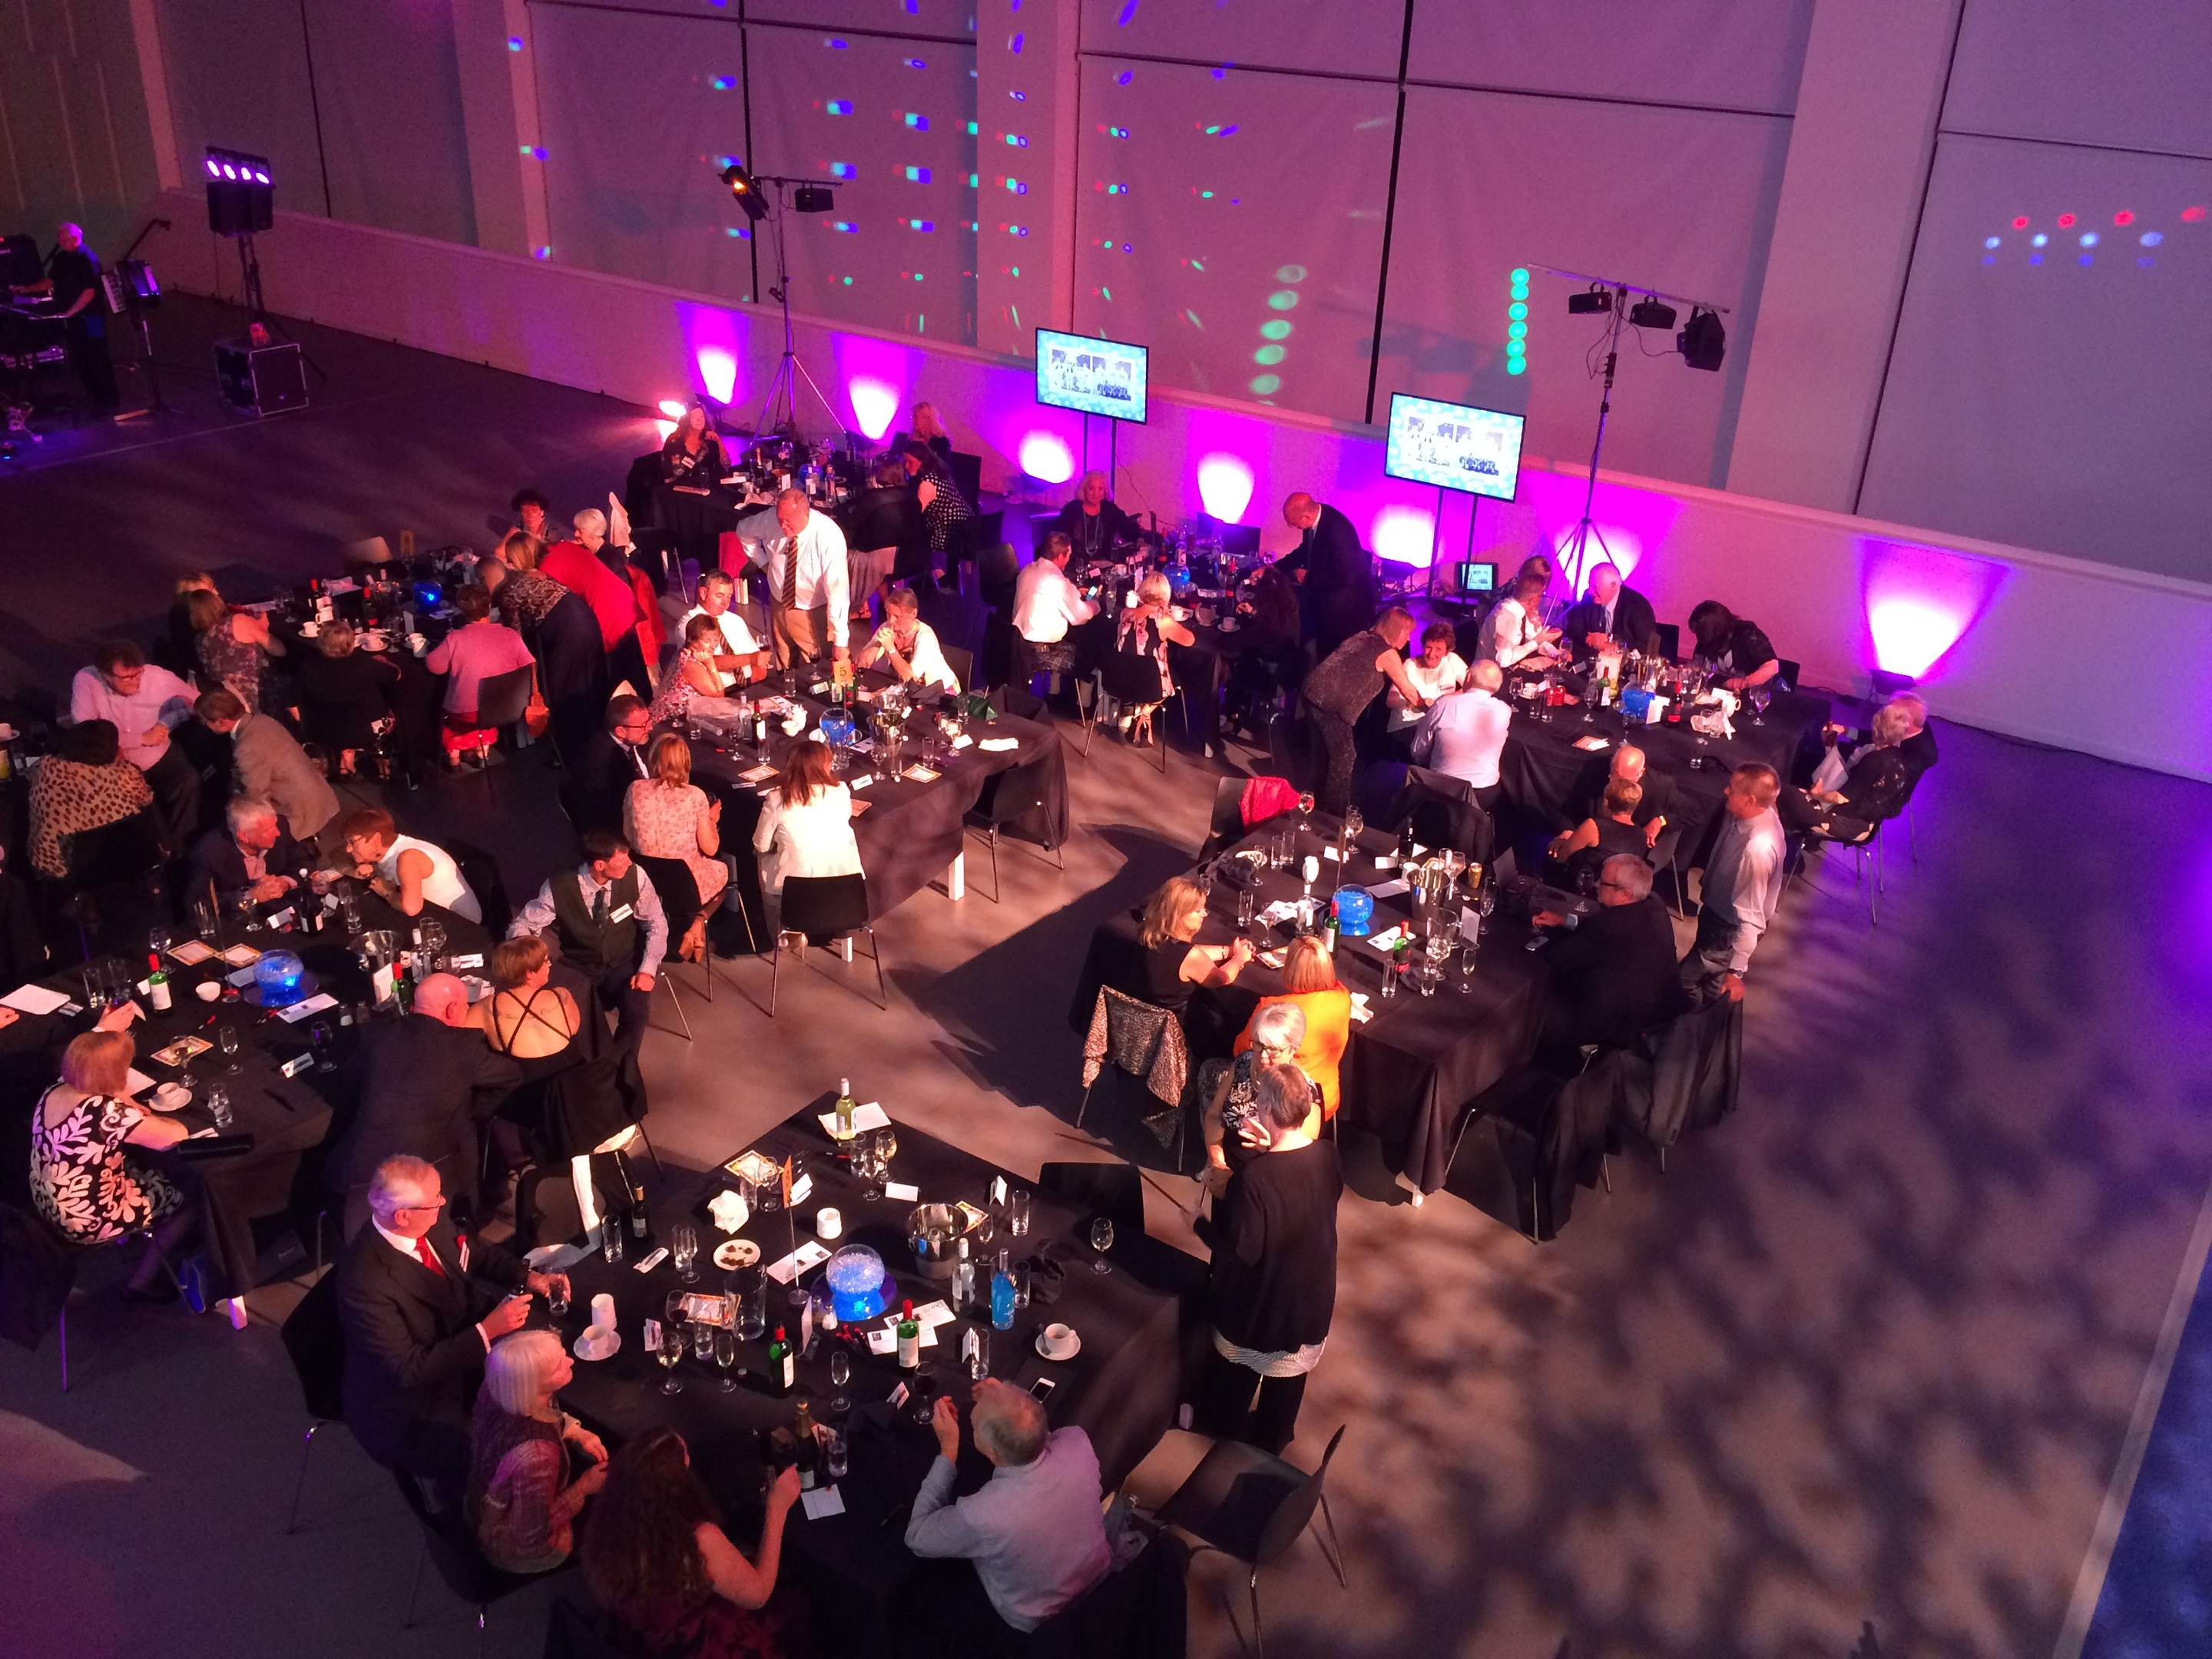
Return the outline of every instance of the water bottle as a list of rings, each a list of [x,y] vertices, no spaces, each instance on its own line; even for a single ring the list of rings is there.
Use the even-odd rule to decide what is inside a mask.
[[[994,1273],[991,1286],[991,1314],[994,1328],[1002,1331],[1012,1329],[1015,1308],[1015,1286],[1010,1267],[1002,1260]]]

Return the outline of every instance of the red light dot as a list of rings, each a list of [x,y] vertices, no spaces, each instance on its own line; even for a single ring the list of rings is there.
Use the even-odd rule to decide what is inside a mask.
[[[2132,223],[2135,216],[2130,210],[2121,210],[2114,215],[2113,223],[2119,226],[2125,226]]]
[[[2184,221],[2191,222],[2202,221],[2206,217],[2207,209],[2201,204],[2185,209],[2180,216]]]
[[[2030,222],[2027,216],[2022,216],[2014,218],[2012,222],[2012,228],[2018,229],[2023,229],[2027,228]]]
[[[2075,222],[2075,216],[2070,213],[2066,213],[2059,216],[2057,221],[2057,226],[2062,228],[2071,228]]]

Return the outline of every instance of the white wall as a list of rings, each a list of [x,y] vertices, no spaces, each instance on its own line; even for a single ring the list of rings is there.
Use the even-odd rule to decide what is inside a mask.
[[[1989,729],[2193,777],[2212,780],[2212,734],[2195,705],[2170,695],[2171,666],[2212,653],[2212,586],[1715,491],[1607,473],[1601,477],[1595,514],[1632,580],[1670,620],[1711,596],[1758,620],[1813,683],[1862,688],[1875,652],[1868,614],[1965,617],[1965,634],[1923,678],[1936,714]],[[726,349],[738,362],[735,407],[754,408],[781,345],[775,314],[515,257],[282,212],[261,252],[273,309],[636,402],[642,407],[692,389],[701,348]],[[1381,478],[1379,444],[1364,429],[1221,401],[1161,396],[1150,426],[1124,434],[1120,497],[1170,521],[1199,506],[1198,468],[1209,454],[1238,459],[1253,475],[1244,522],[1262,524],[1269,546],[1288,544],[1276,506],[1291,489],[1311,489],[1345,507],[1373,543],[1425,555],[1436,495]],[[938,403],[962,445],[985,454],[987,482],[1005,483],[1024,436],[1057,433],[1077,448],[1078,423],[1034,406],[1031,365],[979,352],[807,323],[798,331],[800,358],[834,398],[859,374]],[[1580,514],[1583,490],[1577,460],[1529,458],[1516,504],[1483,503],[1474,522],[1474,554],[1510,563],[1558,538]],[[236,282],[215,238],[173,238],[172,286],[230,295]],[[1451,501],[1440,529],[1445,557],[1457,556],[1468,532],[1464,503]],[[192,198],[168,198],[166,210],[181,216]]]

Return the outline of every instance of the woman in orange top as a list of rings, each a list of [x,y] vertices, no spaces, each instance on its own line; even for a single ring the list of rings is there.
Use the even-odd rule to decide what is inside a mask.
[[[1316,937],[1309,935],[1294,939],[1288,948],[1283,971],[1285,994],[1261,999],[1232,1050],[1240,1055],[1252,1046],[1254,1025],[1262,1010],[1273,1004],[1295,1005],[1305,1017],[1305,1033],[1296,1055],[1296,1064],[1321,1088],[1324,1116],[1333,1120],[1340,1105],[1340,1066],[1350,1035],[1352,1005],[1350,992],[1337,980],[1332,958]]]

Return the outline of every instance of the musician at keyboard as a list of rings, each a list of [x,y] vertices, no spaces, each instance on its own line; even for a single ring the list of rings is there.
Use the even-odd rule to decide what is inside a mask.
[[[110,356],[100,295],[100,259],[85,243],[82,228],[69,222],[59,227],[56,247],[45,262],[46,276],[36,283],[11,284],[15,296],[50,296],[55,315],[64,322],[68,357],[100,419],[112,418],[120,399]]]

